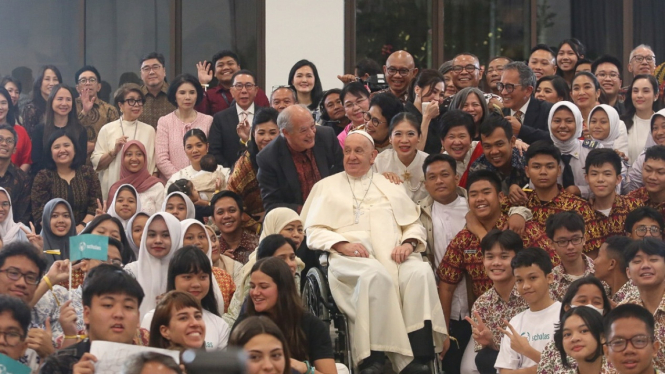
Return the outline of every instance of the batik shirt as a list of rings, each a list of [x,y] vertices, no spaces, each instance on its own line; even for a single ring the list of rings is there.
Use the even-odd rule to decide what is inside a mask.
[[[568,289],[571,283],[582,277],[593,276],[595,272],[593,262],[587,255],[582,255],[585,265],[584,274],[580,277],[574,277],[566,273],[562,265],[560,264],[552,269],[553,281],[550,287],[551,293],[555,300],[561,301]]]
[[[665,218],[665,202],[657,203],[652,201],[648,192],[645,187],[642,187],[626,195],[629,198],[633,198],[638,200],[642,202],[646,206],[652,207],[661,213]]]
[[[555,198],[550,201],[541,201],[535,191],[531,192],[526,192],[527,196],[527,200],[526,207],[532,211],[534,221],[545,227],[547,218],[550,216],[560,212],[569,211],[577,213],[581,215],[585,223],[590,221],[594,217],[595,213],[586,200],[565,191],[559,186],[560,193]]]
[[[501,342],[502,334],[499,328],[505,325],[504,320],[510,321],[514,316],[528,309],[528,305],[524,299],[518,293],[515,286],[511,292],[508,301],[502,299],[494,287],[492,287],[480,296],[474,303],[472,309],[472,316],[476,311],[480,315],[485,325],[492,332],[494,347],[499,348]],[[480,351],[483,347],[474,340],[474,351]]]
[[[479,157],[471,166],[469,170],[469,174],[475,171],[482,170],[488,170],[497,174],[501,180],[502,184],[502,192],[507,195],[509,194],[509,189],[511,185],[515,184],[521,187],[529,183],[529,179],[526,174],[524,169],[526,164],[524,156],[520,155],[520,151],[516,148],[513,147],[511,159],[511,171],[509,175],[504,174],[488,161],[488,160],[484,154]]]
[[[585,219],[587,239],[584,249],[585,252],[598,251],[601,245],[611,236],[625,236],[625,228],[624,226],[627,215],[632,211],[645,204],[642,200],[625,196],[617,195],[614,203],[608,216],[605,216],[602,212],[594,211],[594,218],[588,222]]]
[[[450,284],[458,284],[465,272],[471,277],[473,285],[473,292],[476,297],[480,296],[492,286],[492,282],[485,272],[483,264],[483,257],[480,248],[480,239],[466,228],[458,233],[449,245],[444,257],[437,270],[437,274],[440,280]],[[525,248],[530,247],[539,247],[547,251],[550,255],[554,264],[559,264],[559,259],[553,249],[551,242],[547,237],[542,227],[533,221],[526,222],[522,238]],[[494,228],[502,228],[508,219],[508,215],[502,214]]]
[[[631,299],[639,299],[639,292],[637,288],[632,281],[633,280],[628,280],[610,299],[617,304],[621,304],[624,300]]]

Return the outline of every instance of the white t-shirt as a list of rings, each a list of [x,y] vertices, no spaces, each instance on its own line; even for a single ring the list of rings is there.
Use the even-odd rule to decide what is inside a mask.
[[[204,309],[203,312],[203,320],[206,326],[205,343],[205,347],[207,351],[213,351],[222,350],[226,348],[230,333],[230,329],[227,323],[220,317]],[[154,309],[148,312],[147,312],[142,321],[141,327],[150,331],[150,326],[155,311]]]
[[[526,336],[531,347],[541,352],[550,341],[552,341],[555,329],[555,324],[559,322],[559,315],[561,307],[561,303],[557,301],[547,308],[537,312],[533,312],[529,309],[518,314],[510,320],[510,324],[522,336]],[[504,336],[501,341],[500,350],[495,365],[495,369],[510,369],[514,370],[533,366],[537,366],[537,363],[511,349],[511,344],[510,339]]]

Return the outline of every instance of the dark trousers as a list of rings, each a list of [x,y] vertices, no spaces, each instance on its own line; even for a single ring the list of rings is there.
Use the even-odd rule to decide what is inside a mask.
[[[480,374],[496,374],[497,371],[494,367],[496,360],[498,356],[499,352],[488,347],[486,347],[477,352],[475,360],[476,366]]]
[[[450,343],[450,347],[442,361],[442,365],[443,369],[446,374],[460,374],[460,369],[463,355],[467,345],[470,342],[472,331],[471,325],[465,320],[458,321],[450,319],[450,324],[449,335],[457,340],[457,341],[451,339]]]

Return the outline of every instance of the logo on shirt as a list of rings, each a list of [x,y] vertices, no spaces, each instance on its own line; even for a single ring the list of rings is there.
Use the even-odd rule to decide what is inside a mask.
[[[550,335],[551,334],[545,333],[538,333],[533,335],[533,336],[528,332],[524,332],[520,335],[522,336],[526,336],[527,340],[530,341],[540,341],[547,340],[547,341],[551,340]]]

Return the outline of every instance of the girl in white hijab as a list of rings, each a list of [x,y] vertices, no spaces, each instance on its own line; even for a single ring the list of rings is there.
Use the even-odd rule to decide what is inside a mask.
[[[583,124],[583,120],[581,112],[575,104],[567,101],[562,101],[553,105],[550,111],[548,119],[548,125],[551,138],[554,144],[561,152],[562,157],[561,166],[563,171],[558,178],[558,183],[563,185],[564,189],[583,198],[588,199],[590,191],[588,184],[584,178],[585,174],[584,169],[586,157],[591,150],[595,148],[603,148],[602,144],[591,140],[579,140],[582,134]]]
[[[147,312],[155,308],[159,296],[166,292],[167,286],[167,274],[170,260],[181,241],[181,229],[180,222],[171,214],[164,212],[158,212],[151,216],[146,223],[145,229],[141,238],[138,260],[125,266],[125,270],[136,278],[143,289],[145,296],[140,308],[140,318],[142,319]]]
[[[0,237],[4,246],[13,242],[28,242],[27,234],[23,231],[23,227],[30,232],[30,229],[21,223],[14,222],[11,200],[9,193],[4,188],[0,187]]]
[[[638,189],[644,186],[642,175],[642,170],[645,159],[646,150],[655,145],[665,145],[665,108],[652,115],[650,122],[651,130],[650,136],[647,139],[645,150],[641,152],[627,173],[628,182],[624,184],[623,193],[625,194]]]
[[[601,104],[594,107],[591,111],[587,122],[589,125],[589,132],[592,139],[602,144],[604,148],[608,148],[616,150],[622,153],[627,157],[628,151],[628,138],[625,123],[621,121],[618,113],[613,107],[606,104]]]
[[[304,240],[303,224],[298,213],[289,208],[279,207],[268,212],[264,218],[263,227],[260,237],[259,243],[264,240],[267,236],[274,234],[279,234],[294,241],[297,249]],[[257,260],[257,249],[250,254],[248,261],[241,270],[241,275],[240,279],[236,280],[236,289],[227,312],[223,316],[226,322],[232,325],[237,318],[250,289],[249,283],[252,268]],[[300,273],[305,265],[300,259],[296,257],[297,269],[295,276],[296,285],[298,290],[300,289]]]
[[[186,219],[181,222],[181,239],[178,249],[188,245],[194,245],[203,251],[210,260],[212,267],[212,257],[211,259],[212,249],[211,240],[207,231],[202,223],[194,219]],[[230,302],[230,298],[235,291],[235,287],[223,293],[220,287],[220,281],[227,286],[235,286],[231,275],[221,269],[213,268],[213,275],[215,278],[212,289],[215,296],[220,314],[225,312],[225,306]],[[226,299],[223,294],[227,295]],[[220,277],[224,279],[217,279]]]
[[[162,206],[161,211],[170,213],[180,221],[187,219],[195,219],[195,207],[193,203],[189,197],[185,194],[181,192],[176,191],[169,194],[164,201]]]
[[[141,203],[139,198],[138,200],[138,193],[134,186],[130,184],[123,184],[117,189],[115,194],[108,209],[108,214],[119,219],[126,233],[128,232],[128,222],[139,212],[141,212]]]

